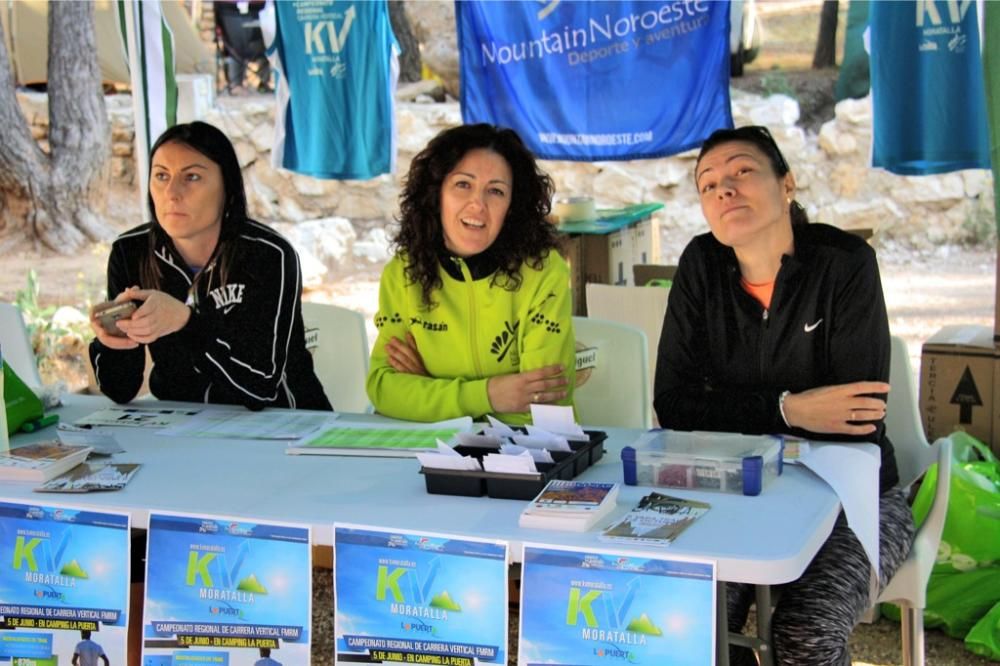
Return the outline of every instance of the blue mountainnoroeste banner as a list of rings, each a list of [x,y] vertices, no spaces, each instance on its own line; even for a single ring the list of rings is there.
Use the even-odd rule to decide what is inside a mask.
[[[870,61],[873,103],[873,140],[872,165],[902,175],[934,174],[969,168],[990,168],[989,142],[976,2],[917,1],[913,2],[873,2],[870,9],[871,51]]]
[[[733,126],[729,94],[729,3],[700,0],[593,2],[506,3],[472,0],[455,3],[461,65],[461,104],[464,123],[486,122],[515,129],[529,147],[540,158],[586,161],[665,157],[700,145],[714,129]]]

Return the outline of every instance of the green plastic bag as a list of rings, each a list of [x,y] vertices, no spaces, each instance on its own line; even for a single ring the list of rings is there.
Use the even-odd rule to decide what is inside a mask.
[[[948,635],[961,641],[970,630],[1000,599],[1000,567],[988,567],[967,572],[951,573],[932,573],[927,587],[926,608],[924,612],[924,624],[927,629],[940,628]],[[900,618],[899,606],[886,603],[881,606],[882,615],[898,622]]]
[[[7,363],[3,361],[2,365],[3,379],[3,395],[7,425],[7,434],[11,435],[18,430],[25,423],[42,417],[44,410],[43,403],[34,393],[14,372]]]
[[[947,514],[934,569],[934,573],[950,573],[968,571],[1000,564],[1000,463],[988,447],[964,432],[957,432],[950,435],[953,442],[953,458]],[[933,465],[928,471],[913,504],[914,521],[919,525],[929,512],[937,484],[937,465]]]
[[[969,632],[965,638],[966,649],[975,654],[995,660],[1000,660],[1000,603],[997,603]]]

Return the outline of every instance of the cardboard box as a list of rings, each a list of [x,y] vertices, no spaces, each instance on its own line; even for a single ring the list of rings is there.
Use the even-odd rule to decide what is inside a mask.
[[[567,235],[562,248],[562,254],[570,264],[574,306],[573,315],[586,316],[587,312],[585,287],[587,283],[626,285],[632,285],[632,266],[637,263],[654,263],[658,261],[660,248],[658,220],[652,216],[654,212],[662,208],[662,204],[639,204],[623,209],[601,211],[597,220],[570,223],[560,227]]]
[[[607,236],[589,235],[577,235],[566,238],[561,252],[570,266],[571,287],[573,298],[573,315],[586,316],[586,296],[585,287],[587,283],[608,283],[610,275],[609,270],[609,247]]]
[[[920,408],[925,431],[930,442],[961,429],[991,446],[994,451],[1000,452],[1000,350],[994,342],[992,329],[984,326],[946,326],[924,343],[922,351],[920,393]]]
[[[995,308],[994,331],[994,342],[1000,342],[1000,261],[998,261],[996,270],[997,272],[996,279],[994,284],[996,303]],[[998,239],[997,250],[997,255],[1000,256],[1000,239]]]
[[[634,285],[639,286],[647,286],[650,281],[655,279],[660,280],[668,280],[672,281],[676,273],[678,266],[674,265],[648,264],[637,264],[633,266]]]

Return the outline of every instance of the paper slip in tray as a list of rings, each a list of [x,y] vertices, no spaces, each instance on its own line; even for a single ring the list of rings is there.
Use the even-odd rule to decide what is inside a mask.
[[[557,479],[566,480],[573,479],[604,456],[604,442],[607,438],[606,432],[585,430],[589,440],[585,442],[569,441],[572,452],[550,451],[555,463],[536,463],[539,472],[523,474],[491,472],[476,470],[459,470],[428,468],[422,467],[420,472],[424,475],[427,493],[468,496],[481,496],[485,494],[492,498],[526,500],[535,498],[550,480]],[[494,448],[458,445],[453,449],[461,455],[482,459],[485,455],[499,453],[499,448]]]

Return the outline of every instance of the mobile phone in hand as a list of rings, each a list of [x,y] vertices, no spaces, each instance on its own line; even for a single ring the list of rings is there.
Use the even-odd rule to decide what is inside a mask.
[[[125,337],[126,334],[116,325],[118,320],[130,318],[137,308],[134,302],[130,301],[119,302],[109,301],[94,306],[94,314],[101,326],[108,334],[119,337]]]

